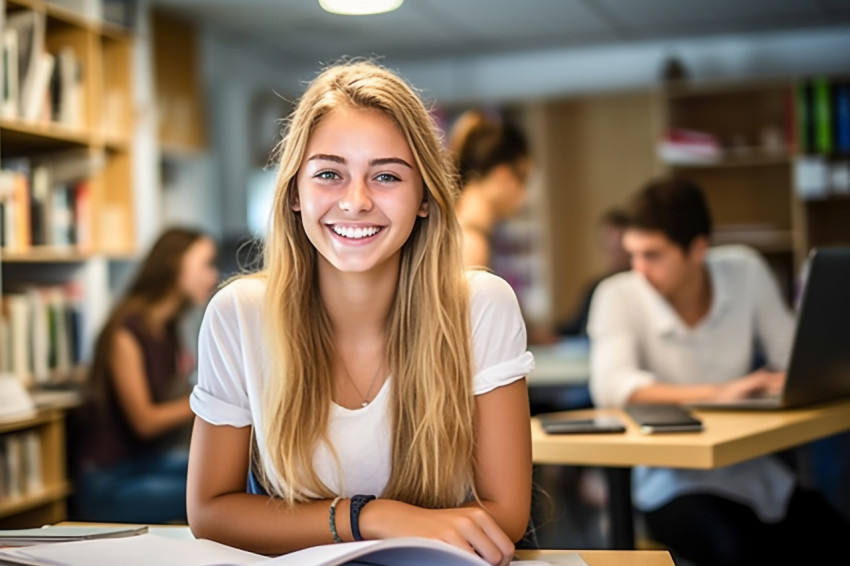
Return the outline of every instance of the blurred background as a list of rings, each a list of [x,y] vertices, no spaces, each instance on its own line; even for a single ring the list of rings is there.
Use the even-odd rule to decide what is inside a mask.
[[[475,107],[494,119],[515,122],[528,138],[533,163],[523,208],[496,228],[491,265],[517,290],[533,345],[553,342],[557,326],[575,313],[589,284],[613,267],[599,219],[650,178],[669,171],[689,176],[705,187],[717,225],[715,243],[747,243],[763,252],[780,279],[789,302],[811,245],[850,242],[850,0],[406,0],[394,11],[369,16],[328,13],[316,0],[60,0],[5,0],[5,29],[18,29],[17,41],[4,32],[4,49],[20,66],[4,72],[4,97],[0,113],[1,193],[7,211],[15,207],[16,179],[27,176],[33,202],[63,186],[62,199],[48,200],[53,216],[41,217],[31,207],[27,226],[3,224],[2,291],[11,295],[35,288],[61,288],[60,299],[76,317],[66,354],[33,368],[7,354],[4,370],[41,384],[59,383],[87,363],[97,330],[143,254],[166,226],[191,226],[209,233],[218,245],[217,264],[223,278],[251,265],[266,224],[275,174],[270,159],[285,118],[307,82],[327,64],[349,57],[370,57],[395,70],[418,88],[445,132],[462,112]],[[602,483],[571,480],[568,469],[540,474],[553,500],[539,530],[544,547],[603,547]],[[46,77],[29,79],[24,70],[40,58],[25,53],[49,53],[54,60]],[[581,406],[581,396],[556,396],[542,388],[557,407]],[[54,505],[59,515],[66,490],[23,511]],[[183,329],[188,347],[194,347],[198,313]],[[50,172],[53,183],[37,191],[39,166]],[[0,505],[0,518],[20,517],[21,508]]]

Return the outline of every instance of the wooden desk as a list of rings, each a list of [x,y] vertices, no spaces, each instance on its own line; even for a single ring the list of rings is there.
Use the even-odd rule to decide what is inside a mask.
[[[627,415],[620,409],[595,409],[564,412],[574,417],[587,417],[597,414],[611,414],[619,416],[626,424],[628,431],[622,434],[592,435],[547,435],[542,429],[538,419],[532,418],[533,460],[535,464],[594,466],[606,468],[610,491],[608,502],[611,521],[612,548],[634,548],[634,538],[630,473],[633,466],[651,466],[700,469],[713,469],[791,448],[838,433],[850,430],[850,400],[816,405],[804,408],[772,411],[693,410],[704,422],[705,430],[697,433],[678,433],[643,435]]]
[[[521,550],[516,552],[518,558],[524,560],[542,560],[555,565],[561,563],[563,558],[576,551],[589,566],[674,566],[674,562],[670,554],[665,551],[594,550],[569,551],[565,550]],[[179,531],[181,537],[191,538],[192,534],[188,527],[176,525],[148,525],[153,529],[157,530],[167,529],[175,532]],[[95,525],[95,523],[74,522],[67,521],[57,524],[78,526]],[[119,526],[119,524],[112,524],[96,523],[99,526]],[[121,527],[127,524],[120,524]]]
[[[674,562],[670,554],[666,551],[612,550],[577,550],[583,560],[590,566],[674,566]],[[559,557],[567,556],[570,551],[550,550],[543,550],[535,551],[526,550],[517,552],[517,558],[524,560],[542,560],[557,566],[560,562]]]

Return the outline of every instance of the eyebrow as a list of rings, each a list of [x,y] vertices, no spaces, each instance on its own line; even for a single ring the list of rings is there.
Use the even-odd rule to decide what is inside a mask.
[[[397,157],[389,157],[385,158],[378,158],[374,159],[369,162],[369,166],[378,166],[390,164],[397,164],[405,166],[411,169],[414,169],[409,163],[402,159]],[[346,160],[340,156],[329,154],[314,154],[308,158],[308,161],[319,160],[329,161],[341,164],[346,164]]]

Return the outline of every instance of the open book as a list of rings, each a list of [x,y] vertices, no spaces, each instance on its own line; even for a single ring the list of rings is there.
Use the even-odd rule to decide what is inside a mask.
[[[40,545],[17,548],[0,549],[0,563],[30,566],[161,566],[330,566],[353,565],[385,566],[489,566],[483,559],[442,542],[423,538],[399,538],[318,546],[272,558],[239,550],[209,540],[189,539],[183,540],[149,533],[120,539],[105,539]],[[559,556],[558,565],[588,566],[577,553]],[[514,561],[517,566],[549,566],[545,561]]]
[[[148,532],[148,528],[145,524],[140,526],[116,527],[82,526],[47,526],[39,528],[23,529],[0,530],[0,546],[28,546],[49,543],[67,542],[108,538],[115,538],[139,535]]]

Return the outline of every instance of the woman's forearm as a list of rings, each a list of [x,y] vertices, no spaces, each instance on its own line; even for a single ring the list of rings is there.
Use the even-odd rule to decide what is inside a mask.
[[[180,399],[156,404],[149,405],[146,410],[140,411],[129,419],[136,435],[143,439],[153,439],[177,428],[188,424],[193,420],[194,416],[189,405],[188,396]]]
[[[474,500],[464,504],[464,507],[480,507],[486,510],[510,539],[515,543],[522,539],[528,529],[530,517],[530,509],[523,510],[519,510],[511,506],[492,501],[482,500],[480,504]]]
[[[324,500],[288,505],[282,500],[246,493],[233,493],[215,497],[201,503],[189,501],[188,514],[190,528],[196,537],[209,539],[252,552],[263,554],[282,554],[313,546],[333,543],[329,522],[331,500]],[[341,499],[335,509],[335,522],[338,534],[346,542],[353,540],[349,522],[349,500]]]

